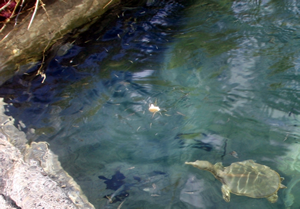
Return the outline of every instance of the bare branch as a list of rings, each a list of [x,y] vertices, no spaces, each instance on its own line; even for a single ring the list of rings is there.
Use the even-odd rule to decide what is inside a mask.
[[[36,2],[34,12],[32,16],[29,24],[27,29],[29,30],[29,28],[30,28],[34,18],[38,9],[39,1],[41,0],[36,0]]]

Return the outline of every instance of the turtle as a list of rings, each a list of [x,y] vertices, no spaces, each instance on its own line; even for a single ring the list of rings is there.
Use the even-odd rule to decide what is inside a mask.
[[[223,195],[223,199],[227,202],[230,202],[230,193],[237,194],[235,195],[245,196],[253,198],[267,198],[271,203],[275,203],[277,201],[278,197],[277,193],[279,189],[288,188],[281,183],[284,179],[277,172],[273,170],[268,166],[256,163],[252,160],[248,160],[240,162],[236,162],[227,167],[224,167],[221,162],[217,163],[214,165],[207,161],[202,161],[198,160],[194,162],[185,162],[185,164],[193,165],[195,167],[202,170],[206,170],[212,173],[222,184],[221,190]]]

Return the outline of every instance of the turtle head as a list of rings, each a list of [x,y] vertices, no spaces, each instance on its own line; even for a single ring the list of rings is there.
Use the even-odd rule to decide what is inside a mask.
[[[222,164],[220,163],[218,163],[214,165],[207,161],[202,161],[198,160],[194,162],[185,162],[185,164],[193,165],[195,167],[202,170],[206,170],[210,172],[218,179],[220,179],[220,176],[223,174],[219,172],[222,172],[223,168]]]
[[[202,161],[198,160],[194,162],[185,162],[185,164],[188,164],[193,166],[199,169],[203,170],[207,170],[211,172],[214,168],[212,164],[211,163],[207,161]]]

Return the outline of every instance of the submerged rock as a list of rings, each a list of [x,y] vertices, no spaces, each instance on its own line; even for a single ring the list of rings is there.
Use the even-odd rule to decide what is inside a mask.
[[[114,190],[113,194],[105,195],[104,198],[108,199],[107,204],[111,204],[117,202],[121,202],[130,195],[130,190],[132,190],[132,187],[143,188],[142,190],[148,193],[152,196],[154,195],[155,196],[159,194],[155,194],[162,188],[157,187],[155,183],[156,182],[163,181],[166,176],[167,178],[168,174],[160,171],[153,171],[147,174],[146,173],[147,178],[142,178],[138,176],[132,176],[134,181],[125,181],[125,175],[118,170],[114,174],[111,179],[101,175],[97,177],[100,179],[105,180],[104,182],[106,185],[106,189],[109,190]]]

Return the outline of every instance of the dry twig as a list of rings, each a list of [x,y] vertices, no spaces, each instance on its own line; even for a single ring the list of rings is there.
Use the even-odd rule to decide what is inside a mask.
[[[50,19],[45,7],[45,4],[41,1],[43,0],[36,0],[35,7],[34,11],[29,24],[27,29],[29,30],[34,19],[38,9],[39,3],[41,3],[41,6],[44,10],[47,16],[49,22],[50,20]]]
[[[113,0],[110,0],[107,4],[103,6],[103,9],[105,9],[108,5],[112,3]]]
[[[3,31],[6,26],[6,24],[10,22],[10,19],[14,16],[16,9],[18,6],[20,2],[20,0],[17,0],[15,1],[16,5],[15,3],[14,8],[10,15],[5,21],[3,25],[0,30],[0,33]],[[10,7],[10,3],[12,3],[12,0],[9,0],[4,6],[0,8],[0,12],[7,8],[9,5]]]
[[[11,0],[9,0],[4,6],[0,8],[0,12],[7,8],[10,4],[11,2]]]
[[[27,30],[29,30],[29,28],[30,28],[34,18],[38,9],[39,1],[41,0],[36,0],[34,12],[32,16],[29,24]]]

